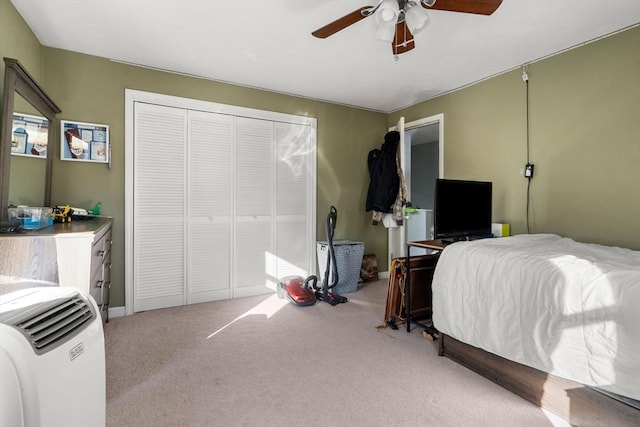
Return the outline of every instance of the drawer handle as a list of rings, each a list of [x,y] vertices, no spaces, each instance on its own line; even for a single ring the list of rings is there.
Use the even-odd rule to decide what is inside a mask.
[[[105,252],[104,250],[101,250],[97,252],[97,255],[103,258],[104,258]]]
[[[102,288],[104,284],[104,281],[102,280],[100,280],[96,282],[96,288]]]

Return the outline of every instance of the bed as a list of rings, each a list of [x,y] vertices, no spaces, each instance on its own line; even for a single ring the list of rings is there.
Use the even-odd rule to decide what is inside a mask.
[[[637,404],[640,399],[640,259],[640,251],[578,242],[552,234],[533,234],[455,243],[446,247],[439,257],[432,284],[433,300],[433,323],[441,334],[440,351],[504,385],[515,384],[537,400],[554,381],[564,384],[566,395],[584,386],[613,395],[628,403]],[[523,379],[509,373],[518,366],[537,375],[536,379]],[[631,407],[628,417],[635,423],[640,420],[640,411]],[[480,365],[479,359],[493,360],[490,367]],[[526,391],[527,387],[539,387],[541,391]]]

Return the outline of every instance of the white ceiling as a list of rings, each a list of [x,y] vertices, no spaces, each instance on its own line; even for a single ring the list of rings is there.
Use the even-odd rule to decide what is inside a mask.
[[[312,31],[362,6],[375,5],[377,0],[17,0],[11,1],[43,45],[206,78],[384,112],[391,112],[537,60],[639,23],[640,19],[640,0],[505,0],[492,16],[484,16],[431,10],[429,26],[416,36],[416,49],[403,54],[395,61],[389,45],[374,38],[375,27],[374,18],[367,18],[326,39],[311,37]]]

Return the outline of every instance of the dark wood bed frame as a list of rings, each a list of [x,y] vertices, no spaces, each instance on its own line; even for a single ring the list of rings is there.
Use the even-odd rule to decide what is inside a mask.
[[[529,401],[561,417],[573,425],[580,426],[640,426],[640,409],[613,398],[593,388],[548,374],[541,371],[509,360],[461,342],[444,334],[440,334],[438,341],[438,354],[446,356],[511,391]]]

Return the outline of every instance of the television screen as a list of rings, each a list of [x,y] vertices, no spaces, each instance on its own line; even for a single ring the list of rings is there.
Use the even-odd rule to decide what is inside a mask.
[[[459,240],[474,236],[491,234],[492,212],[492,182],[437,179],[435,185],[434,218],[434,238],[439,239],[448,239]]]

